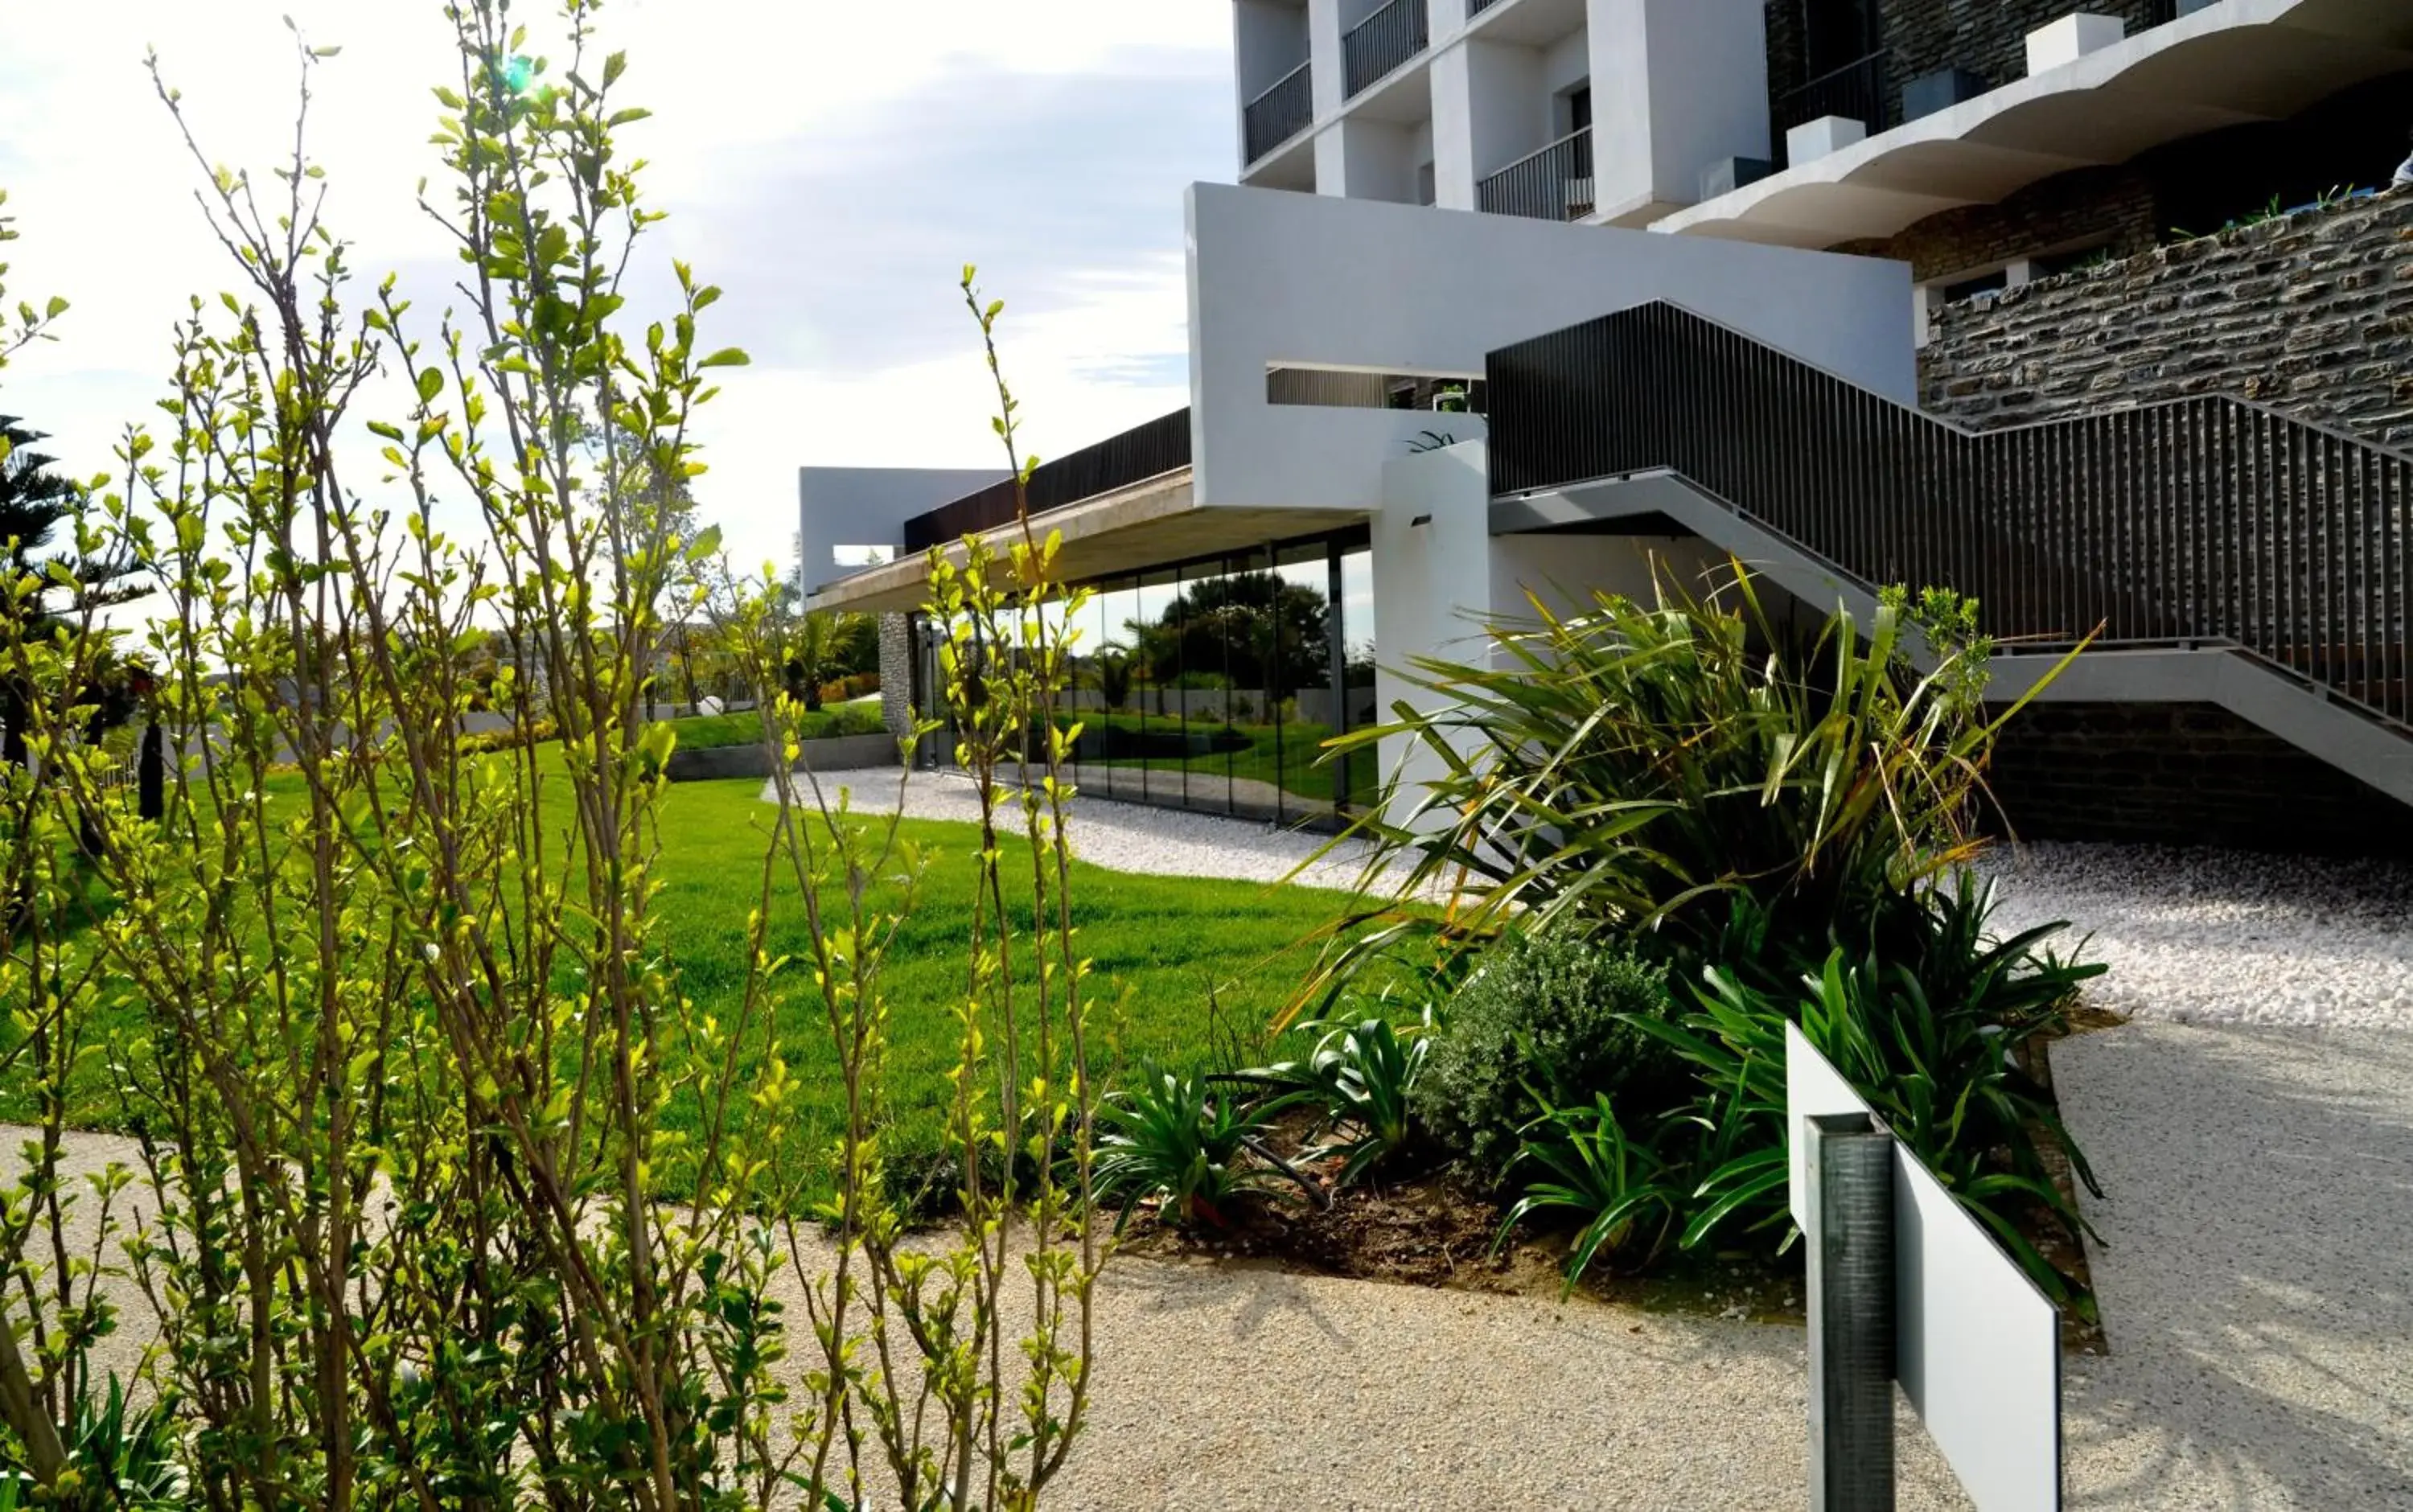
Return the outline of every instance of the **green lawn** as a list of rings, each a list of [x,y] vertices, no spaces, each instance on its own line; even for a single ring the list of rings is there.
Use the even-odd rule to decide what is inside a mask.
[[[1304,975],[1306,956],[1284,950],[1334,918],[1348,900],[1340,893],[1207,879],[1146,877],[1077,864],[1073,882],[1079,949],[1096,963],[1091,986],[1099,1054],[1110,1063],[1194,1065],[1261,1052],[1263,1028]],[[659,913],[695,1010],[730,1019],[742,1000],[747,919],[759,896],[764,826],[773,814],[756,779],[677,784],[663,797]],[[962,992],[963,947],[970,926],[976,830],[970,824],[914,821],[902,827],[931,857],[920,907],[897,940],[885,979],[891,1009],[891,1090],[899,1117],[888,1148],[907,1158],[938,1148],[948,1070],[958,1053],[951,1008]],[[820,1154],[843,1105],[835,1062],[807,974],[780,978],[793,997],[782,1017],[783,1052],[805,1087],[808,1149]],[[773,952],[802,952],[809,941],[799,906],[788,897],[773,909]],[[106,1127],[116,1114],[96,1057],[93,1085],[77,1100],[79,1122]],[[0,1120],[25,1121],[33,1113],[27,1089],[13,1081],[0,1086]],[[557,824],[568,816],[566,784],[551,783],[546,799]],[[273,801],[295,797],[300,779],[289,774],[271,779]]]

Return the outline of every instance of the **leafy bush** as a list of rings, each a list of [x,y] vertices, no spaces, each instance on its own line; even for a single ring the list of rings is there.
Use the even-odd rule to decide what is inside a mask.
[[[1525,1128],[1549,1108],[1587,1104],[1606,1094],[1631,1115],[1657,1112],[1681,1099],[1688,1086],[1674,1057],[1636,1022],[1662,1019],[1671,1011],[1665,973],[1621,948],[1572,938],[1514,936],[1489,952],[1452,998],[1414,1098],[1414,1107],[1440,1139],[1483,1178],[1500,1178],[1517,1152]]]
[[[1784,1027],[1790,1021],[1849,1080],[1903,1143],[1991,1228],[2049,1295],[2086,1311],[2090,1304],[2022,1234],[2022,1217],[2039,1211],[2075,1237],[2084,1220],[2050,1179],[2053,1158],[2065,1159],[2076,1178],[2100,1196],[2090,1166],[2044,1090],[2021,1067],[2019,1054],[2035,1038],[2058,1029],[2080,986],[2103,968],[2076,964],[2041,948],[2064,925],[2043,926],[1998,941],[1987,933],[1991,888],[1964,876],[1913,898],[1893,930],[1893,955],[1831,953],[1786,990],[1755,984],[1734,966],[1710,970],[1696,1011],[1676,1022],[1644,1025],[1696,1068],[1704,1090],[1684,1117],[1723,1144],[1696,1152],[1696,1204],[1682,1240],[1689,1248],[1719,1236],[1789,1234],[1784,1181]]]
[[[1949,595],[1887,593],[1868,627],[1839,612],[1808,645],[1787,636],[1760,611],[1750,575],[1739,567],[1716,592],[1697,598],[1664,582],[1652,605],[1602,592],[1584,614],[1490,625],[1495,657],[1476,665],[1420,660],[1411,679],[1437,696],[1434,705],[1333,742],[1342,751],[1397,736],[1438,754],[1440,775],[1355,825],[1374,847],[1363,885],[1407,899],[1445,894],[1454,906],[1443,929],[1476,943],[1517,927],[1625,935],[1680,963],[1703,962],[1736,895],[1754,900],[1778,937],[1821,954],[1829,931],[1961,865],[1978,849],[1972,812],[1995,734],[2017,708],[1989,720],[1982,706],[1984,648]],[[1322,977],[1344,976],[1357,962],[1348,947],[1327,956]]]
[[[1342,1158],[1337,1180],[1344,1186],[1360,1179],[1373,1166],[1413,1149],[1423,1137],[1423,1124],[1413,1104],[1431,1057],[1433,1019],[1429,1009],[1421,1024],[1403,1031],[1379,1012],[1350,1023],[1309,1022],[1294,1031],[1315,1039],[1306,1058],[1243,1074],[1236,1079],[1270,1089],[1275,1094],[1266,1105],[1267,1113],[1303,1104],[1317,1109],[1317,1121],[1310,1135],[1309,1159]]]
[[[1135,1090],[1108,1097],[1098,1109],[1099,1137],[1094,1157],[1093,1190],[1099,1200],[1120,1206],[1119,1228],[1144,1201],[1161,1200],[1163,1212],[1177,1225],[1226,1226],[1226,1209],[1235,1199],[1274,1185],[1271,1167],[1250,1159],[1254,1145],[1275,1112],[1273,1104],[1211,1091],[1204,1078],[1181,1073],[1151,1072]]]
[[[1684,1170],[1672,1167],[1650,1144],[1630,1139],[1609,1097],[1598,1094],[1589,1105],[1547,1109],[1532,1124],[1511,1167],[1530,1178],[1521,1196],[1506,1215],[1493,1247],[1495,1254],[1519,1223],[1537,1212],[1558,1211],[1582,1220],[1565,1268],[1565,1296],[1599,1255],[1640,1246],[1644,1264],[1658,1253],[1673,1221],[1681,1213],[1691,1193]]]

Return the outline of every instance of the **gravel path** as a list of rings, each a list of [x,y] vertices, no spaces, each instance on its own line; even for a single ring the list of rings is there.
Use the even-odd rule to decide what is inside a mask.
[[[2090,1253],[2111,1355],[2068,1362],[2068,1451],[2074,1506],[2297,1509],[2413,1508],[2413,1034],[2376,1030],[2186,1026],[2140,1022],[2060,1043],[2052,1060],[2063,1111],[2110,1195],[2084,1207],[2107,1241]]]
[[[1331,837],[1266,823],[1129,802],[1091,801],[1077,805],[1071,830],[1075,856],[1112,869],[1160,875],[1196,876],[1271,882],[1281,881],[1330,842]],[[977,796],[970,779],[952,773],[913,772],[904,785],[904,805],[908,817],[971,822],[978,819]],[[817,779],[832,803],[844,788],[856,810],[894,811],[897,802],[899,772],[894,767],[820,773]],[[1304,884],[1352,890],[1366,852],[1361,842],[1344,840],[1298,877]],[[765,783],[765,801],[777,801],[772,787]]]
[[[2091,931],[2086,955],[2112,968],[2088,988],[2091,1002],[2126,1015],[2181,1022],[2413,1029],[2413,867],[2375,861],[2338,861],[2203,850],[2080,844],[2037,844],[1998,853],[1989,865],[1998,879],[1998,926],[2013,930],[2058,919],[2073,924],[2070,943]]]
[[[2086,954],[2113,969],[2089,989],[2092,1002],[2124,1015],[2180,1022],[2413,1028],[2413,865],[2115,845],[2038,844],[1996,852],[1987,866],[1998,882],[1996,923],[2006,932],[2057,920],[2073,924],[2063,949],[2087,936]],[[1073,831],[1076,854],[1103,867],[1140,872],[1279,881],[1325,844],[1325,838],[1259,823],[1131,803],[1093,801],[1079,808]],[[915,773],[906,786],[905,807],[915,817],[970,820],[978,813],[970,781],[953,775]],[[850,787],[858,808],[894,808],[898,774],[891,769],[822,774],[826,788]],[[1365,854],[1362,844],[1345,841],[1301,878],[1318,886],[1351,887]]]

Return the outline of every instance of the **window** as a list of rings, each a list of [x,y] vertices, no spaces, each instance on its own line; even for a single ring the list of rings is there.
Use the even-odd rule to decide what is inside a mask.
[[[1592,125],[1591,96],[1589,83],[1575,86],[1566,96],[1566,112],[1565,134],[1569,135],[1588,129]]]
[[[1942,294],[1942,302],[1946,304],[1956,303],[1988,293],[2000,291],[2009,287],[2009,270],[2005,268],[1945,286]]]
[[[1436,179],[1434,164],[1429,160],[1419,165],[1417,171],[1417,204],[1429,207],[1436,203]]]

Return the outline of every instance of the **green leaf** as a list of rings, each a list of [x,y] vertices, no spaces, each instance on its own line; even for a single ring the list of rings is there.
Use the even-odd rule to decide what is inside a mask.
[[[698,364],[700,368],[749,365],[751,360],[743,349],[732,347],[723,348],[705,358]]]
[[[65,298],[54,295],[48,300],[45,308],[44,317],[46,320],[56,319],[69,308],[68,303]]]
[[[440,368],[431,365],[420,372],[417,380],[417,392],[422,404],[432,403],[442,391],[444,384],[444,374]]]

